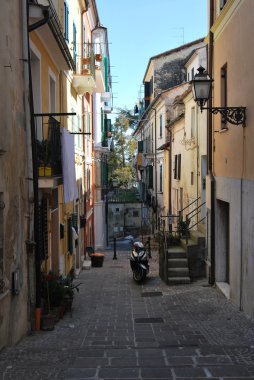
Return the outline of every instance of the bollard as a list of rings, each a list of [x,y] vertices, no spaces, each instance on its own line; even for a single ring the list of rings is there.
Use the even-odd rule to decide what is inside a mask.
[[[116,251],[116,238],[114,238],[114,253],[113,260],[117,260]]]

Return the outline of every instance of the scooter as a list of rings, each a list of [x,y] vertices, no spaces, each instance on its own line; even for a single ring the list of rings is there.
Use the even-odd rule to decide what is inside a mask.
[[[145,279],[149,272],[148,255],[148,254],[145,249],[142,242],[134,242],[133,244],[133,248],[130,257],[130,265],[133,272],[133,277],[134,281],[138,282],[142,282]]]

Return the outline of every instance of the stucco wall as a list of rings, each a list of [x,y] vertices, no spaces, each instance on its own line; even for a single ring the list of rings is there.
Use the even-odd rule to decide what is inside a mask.
[[[215,31],[214,52],[214,106],[220,106],[221,100],[220,72],[222,67],[227,63],[227,82],[228,106],[247,106],[247,121],[245,129],[228,124],[229,131],[222,133],[214,133],[215,140],[214,167],[216,176],[225,176],[229,177],[254,179],[253,150],[254,128],[253,129],[254,117],[253,92],[254,84],[253,73],[254,51],[249,45],[250,34],[253,29],[254,23],[253,19],[254,9],[254,1],[242,1],[236,0],[234,4],[239,4],[230,15],[230,17],[221,22]],[[214,130],[220,130],[220,116],[215,116]]]
[[[216,177],[216,200],[220,200],[229,203],[229,237],[230,269],[230,297],[237,305],[241,306],[246,313],[253,316],[254,314],[254,290],[253,286],[254,270],[254,241],[253,237],[254,223],[254,206],[253,201],[254,185],[254,181],[250,180],[243,180],[237,179]],[[215,204],[215,213],[216,217],[215,224],[215,241],[216,263],[216,281],[223,281],[224,271],[223,255],[224,223],[219,211],[217,201]]]
[[[8,344],[15,344],[28,330],[28,281],[31,280],[27,273],[28,258],[26,250],[25,240],[29,237],[28,231],[29,221],[29,206],[26,144],[27,130],[30,126],[26,125],[24,103],[25,96],[24,69],[28,65],[21,60],[24,58],[22,40],[22,1],[18,2],[5,2],[1,3],[0,24],[0,53],[1,57],[0,74],[0,85],[2,92],[0,106],[1,119],[0,128],[0,146],[5,152],[0,158],[0,193],[5,206],[0,224],[3,229],[3,279],[5,284],[4,293],[0,294],[0,348]],[[20,276],[20,290],[18,295],[11,295],[12,281],[12,273],[18,269]]]

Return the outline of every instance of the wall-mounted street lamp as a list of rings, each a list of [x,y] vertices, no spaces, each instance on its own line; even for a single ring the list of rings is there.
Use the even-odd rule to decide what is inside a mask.
[[[246,117],[246,107],[212,107],[210,108],[204,107],[210,96],[211,88],[213,80],[209,76],[205,70],[202,66],[200,66],[197,73],[192,81],[192,89],[195,102],[200,106],[201,112],[205,109],[208,110],[214,114],[220,113],[222,117],[222,122],[224,123],[228,122],[235,125],[240,125],[241,123],[243,127],[245,127]]]

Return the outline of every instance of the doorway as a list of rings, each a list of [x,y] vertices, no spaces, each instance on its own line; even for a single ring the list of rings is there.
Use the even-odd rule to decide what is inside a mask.
[[[230,223],[230,204],[226,202],[218,200],[217,202],[218,210],[218,219],[216,243],[217,247],[217,280],[225,283],[229,285],[230,283]]]

